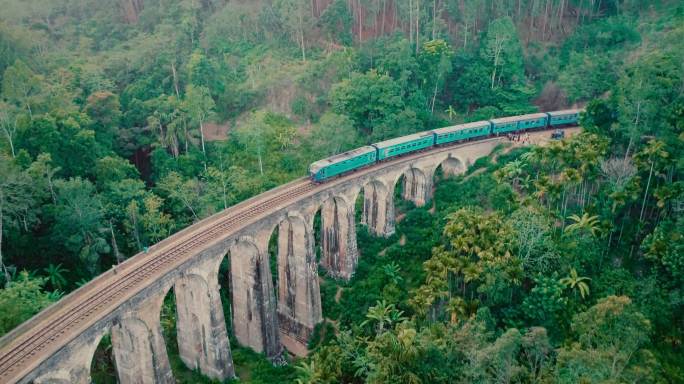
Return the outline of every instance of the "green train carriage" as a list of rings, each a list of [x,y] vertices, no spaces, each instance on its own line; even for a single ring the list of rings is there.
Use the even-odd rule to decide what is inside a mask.
[[[548,122],[548,115],[544,113],[535,113],[524,115],[500,118],[489,120],[492,124],[492,132],[495,134],[523,131],[536,128],[542,128],[547,126]]]
[[[369,165],[376,162],[376,148],[369,146],[366,146],[349,151],[321,160],[315,162],[310,165],[309,170],[310,177],[315,181],[320,182],[343,173]]]
[[[426,149],[438,145],[447,145],[464,140],[488,137],[493,134],[497,135],[508,132],[517,132],[540,128],[567,126],[576,125],[579,120],[580,109],[565,110],[508,117],[442,128],[431,131],[422,132],[377,143],[340,154],[310,164],[309,173],[314,182],[321,182],[345,173],[374,164],[379,161]]]
[[[534,114],[529,114],[517,116],[518,124],[518,131],[524,131],[539,128],[545,128],[548,124],[548,115],[545,113],[532,113]]]
[[[488,136],[491,132],[491,123],[487,121],[479,121],[470,123],[436,129],[431,131],[435,134],[435,145],[441,145],[474,138]]]
[[[430,131],[413,134],[376,143],[371,145],[377,149],[377,160],[380,161],[393,157],[398,156],[434,146],[434,134]]]
[[[554,111],[546,113],[549,117],[549,125],[553,127],[563,126],[570,125],[576,125],[579,121],[579,115],[581,110],[577,109],[567,109],[569,110]]]

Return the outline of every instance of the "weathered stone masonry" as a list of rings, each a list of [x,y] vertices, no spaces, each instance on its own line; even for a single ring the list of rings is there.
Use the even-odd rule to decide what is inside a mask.
[[[285,336],[305,345],[317,323],[323,319],[316,261],[316,246],[321,250],[321,264],[331,276],[344,279],[352,278],[359,256],[356,242],[355,201],[363,188],[363,207],[362,222],[374,235],[389,236],[394,233],[394,191],[403,175],[402,197],[422,206],[431,200],[434,172],[441,165],[445,176],[460,174],[476,159],[490,153],[498,141],[492,140],[438,153],[427,153],[421,158],[393,163],[369,172],[359,172],[341,181],[332,181],[312,195],[283,207],[223,238],[209,244],[178,268],[160,277],[111,313],[107,314],[47,359],[36,369],[22,379],[21,383],[89,383],[92,357],[101,338],[110,331],[119,383],[174,383],[160,324],[160,310],[165,296],[172,288],[176,299],[177,339],[181,360],[191,369],[199,369],[205,376],[220,380],[235,376],[219,285],[230,286],[232,331],[239,343],[275,359],[282,353],[281,338]],[[276,297],[270,266],[269,240],[277,227],[278,231],[277,269],[278,273]],[[230,263],[230,282],[218,281],[219,266],[227,256]],[[321,210],[321,244],[314,244],[314,216]]]

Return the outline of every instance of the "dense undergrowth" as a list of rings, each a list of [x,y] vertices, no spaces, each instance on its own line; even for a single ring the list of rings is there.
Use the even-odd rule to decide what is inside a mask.
[[[348,284],[324,278],[321,287],[326,320],[312,341],[313,357],[278,369],[232,342],[237,371],[244,382],[383,382],[519,382],[682,382],[684,189],[682,185],[684,126],[684,9],[679,1],[465,1],[437,0],[329,1],[121,0],[116,2],[97,0],[4,0],[0,22],[0,336],[103,271],[202,218],[273,187],[305,175],[310,161],[378,140],[466,121],[578,106],[588,108],[581,122],[587,134],[542,150],[516,150],[476,161],[466,175],[437,182],[432,206],[417,208],[396,199],[397,233],[386,239],[371,237],[359,226],[360,263],[354,278]],[[175,350],[173,301],[168,297],[162,319],[174,373],[181,383],[206,380],[182,367]],[[93,360],[95,382],[114,382],[110,338],[104,337]],[[222,288],[224,313],[230,313],[229,292]],[[227,287],[228,265],[222,267],[221,285]]]

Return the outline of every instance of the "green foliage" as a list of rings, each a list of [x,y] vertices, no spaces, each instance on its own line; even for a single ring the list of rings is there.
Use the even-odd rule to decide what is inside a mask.
[[[27,320],[32,316],[59,298],[59,295],[51,294],[42,290],[46,279],[31,277],[27,271],[22,271],[14,281],[10,282],[2,289],[0,289],[0,335],[4,335],[17,325]]]
[[[351,33],[353,21],[353,17],[349,10],[348,6],[344,0],[334,0],[322,13],[318,22],[327,35],[328,39],[335,41],[340,44],[347,45],[351,45],[352,43],[353,37]]]
[[[610,296],[601,300],[587,311],[579,314],[573,318],[572,328],[577,336],[578,343],[559,351],[558,361],[560,382],[578,382],[584,380],[594,381],[649,380],[653,376],[652,355],[648,351],[640,349],[649,341],[650,322],[633,307],[630,299],[624,296]],[[636,363],[642,363],[640,367]]]
[[[333,109],[336,113],[349,116],[360,131],[366,134],[372,134],[376,128],[384,124],[391,124],[392,117],[404,110],[404,103],[401,96],[401,88],[390,76],[381,74],[373,70],[364,74],[354,73],[351,78],[335,85],[331,91],[330,101]]]
[[[538,275],[534,280],[534,286],[522,302],[522,308],[532,323],[556,331],[552,333],[559,335],[562,334],[562,330],[567,327],[566,314],[567,316],[568,299],[563,295],[564,284],[558,280],[557,275],[546,276]]]
[[[419,209],[396,201],[397,234],[380,240],[358,228],[359,266],[350,283],[323,279],[321,289],[326,322],[312,342],[313,356],[280,369],[232,342],[238,374],[244,382],[454,382],[618,382],[681,381],[682,316],[682,232],[684,99],[681,92],[684,45],[684,12],[679,4],[629,1],[463,1],[271,1],[145,1],[141,10],[94,0],[75,6],[72,1],[5,0],[0,18],[0,261],[4,295],[29,290],[35,302],[46,295],[40,285],[69,292],[95,274],[196,221],[268,189],[302,176],[311,161],[368,143],[449,124],[588,104],[581,117],[584,133],[528,151],[497,149],[495,156],[476,160],[462,177],[444,178],[439,171],[433,206]],[[167,342],[176,379],[182,382],[210,382],[197,372],[188,372],[178,358],[173,335]],[[31,303],[6,311],[11,325],[41,308]],[[95,377],[113,381],[113,369],[103,350]],[[173,306],[165,305],[162,318],[166,329],[173,320]],[[46,280],[14,275],[24,268]],[[431,305],[410,306],[417,298]]]

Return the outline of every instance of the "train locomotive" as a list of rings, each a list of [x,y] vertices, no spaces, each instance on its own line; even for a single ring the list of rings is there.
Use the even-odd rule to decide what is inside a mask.
[[[452,145],[467,141],[499,136],[503,134],[519,133],[527,131],[576,125],[578,123],[581,110],[577,109],[565,110],[514,116],[474,122],[425,131],[383,141],[335,155],[312,163],[309,167],[309,176],[313,182],[320,183],[347,173],[396,157],[438,146]]]

